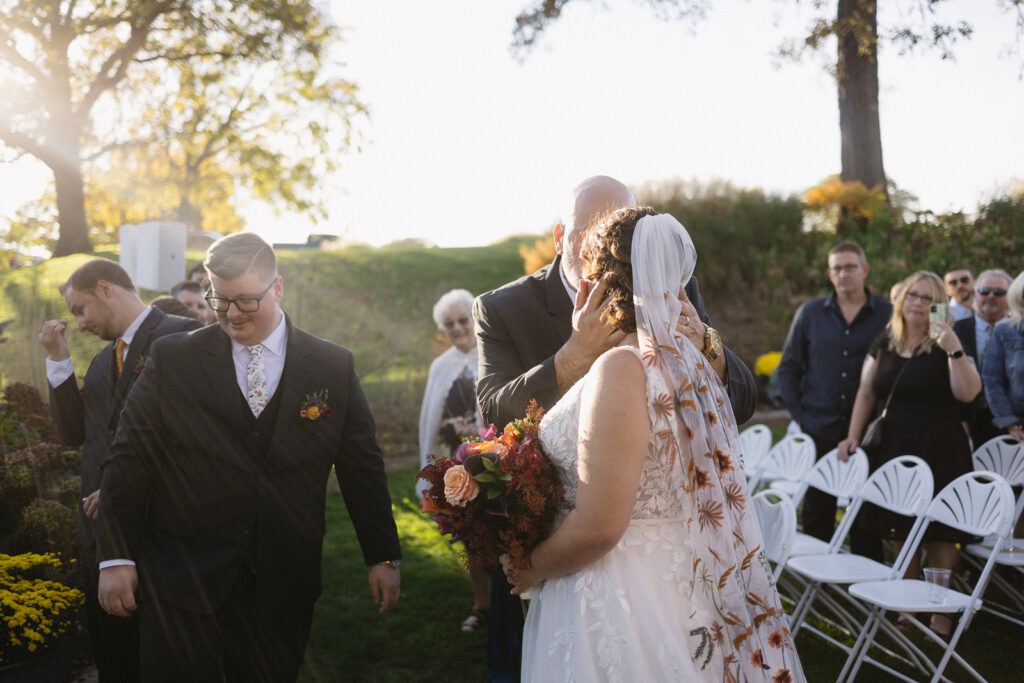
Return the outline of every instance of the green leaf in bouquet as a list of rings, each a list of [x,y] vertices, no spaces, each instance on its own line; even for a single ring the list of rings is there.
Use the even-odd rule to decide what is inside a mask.
[[[487,499],[492,500],[500,496],[502,491],[497,488],[489,488],[487,491]]]
[[[498,480],[496,476],[488,472],[477,474],[473,476],[478,482],[487,483],[496,483]]]
[[[493,472],[497,469],[498,465],[494,461],[487,457],[482,457],[481,460],[482,465],[489,471]]]

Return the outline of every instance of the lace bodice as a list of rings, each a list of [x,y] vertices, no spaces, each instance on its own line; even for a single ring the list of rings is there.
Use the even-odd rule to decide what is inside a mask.
[[[665,461],[664,450],[656,447],[659,433],[666,425],[661,424],[666,418],[655,408],[671,400],[673,395],[667,388],[660,373],[648,373],[646,363],[644,367],[647,375],[647,395],[648,415],[652,423],[647,452],[642,469],[637,498],[631,515],[633,519],[670,518],[682,516],[683,512],[677,497],[671,486],[668,474],[671,463]],[[546,414],[539,428],[539,436],[545,452],[559,470],[565,491],[565,510],[574,509],[578,485],[577,450],[582,391],[590,376],[589,372],[571,388]],[[641,352],[634,347],[627,347],[639,357]]]

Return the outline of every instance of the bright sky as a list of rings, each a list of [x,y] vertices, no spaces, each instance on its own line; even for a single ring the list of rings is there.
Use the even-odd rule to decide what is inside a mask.
[[[630,184],[675,177],[704,181],[719,178],[775,192],[799,193],[839,170],[839,135],[835,85],[818,58],[776,65],[771,57],[783,38],[803,36],[811,16],[791,2],[716,0],[705,21],[695,25],[658,19],[646,3],[630,0],[572,3],[521,65],[508,51],[515,17],[531,0],[462,0],[416,1],[334,0],[329,4],[337,22],[349,27],[343,56],[372,117],[361,127],[367,140],[360,154],[347,157],[342,171],[333,180],[330,221],[314,227],[301,217],[276,218],[258,202],[243,208],[250,228],[274,241],[302,241],[310,231],[340,234],[375,245],[415,236],[445,246],[486,244],[513,233],[538,233],[562,214],[570,189],[586,176],[604,172]],[[934,51],[905,57],[886,49],[880,58],[882,135],[886,173],[932,211],[974,210],[980,200],[1024,177],[1024,89],[1019,61],[1005,53],[1014,39],[1013,16],[1001,13],[994,1],[939,5],[946,17],[970,19],[976,36],[956,49],[957,61],[942,61]],[[0,215],[9,214],[23,200],[37,195],[48,175],[32,161],[0,170],[7,191],[0,201]]]

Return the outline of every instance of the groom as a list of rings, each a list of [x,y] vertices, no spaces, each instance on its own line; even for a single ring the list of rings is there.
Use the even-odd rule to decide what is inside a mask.
[[[210,247],[205,263],[212,289],[207,299],[219,322],[188,335],[175,335],[155,343],[123,413],[104,474],[99,537],[100,603],[108,613],[124,617],[139,610],[142,676],[145,681],[289,681],[297,678],[319,593],[326,483],[333,466],[369,570],[370,589],[382,612],[395,605],[399,592],[399,544],[373,420],[348,350],[295,328],[279,308],[285,290],[272,248],[252,232],[224,237]]]
[[[582,181],[573,191],[570,215],[553,229],[557,256],[553,262],[536,272],[479,297],[474,305],[479,357],[478,400],[485,424],[492,423],[500,428],[512,420],[523,416],[530,400],[535,398],[540,406],[548,410],[585,373],[600,355],[620,342],[623,336],[599,320],[603,305],[603,287],[599,284],[592,290],[580,291],[580,310],[574,317],[574,301],[582,270],[580,251],[586,231],[606,214],[636,203],[627,186],[608,176],[593,176]],[[751,418],[756,402],[756,386],[749,368],[723,344],[704,310],[696,278],[691,278],[684,288],[690,303],[684,302],[679,328],[704,354],[726,385],[738,425]],[[523,619],[518,597],[512,595],[502,573],[492,577],[490,628],[488,636],[488,669],[491,681],[518,681]]]

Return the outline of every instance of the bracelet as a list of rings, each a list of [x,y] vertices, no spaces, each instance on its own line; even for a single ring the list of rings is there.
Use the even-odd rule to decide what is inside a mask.
[[[401,560],[384,560],[376,564],[386,566],[393,569],[398,569],[401,562]]]
[[[1020,424],[1013,424],[1007,428],[1008,431],[1019,430],[1024,430],[1024,426]]]
[[[957,359],[966,355],[962,348],[955,351],[947,353],[948,358],[953,359]]]

